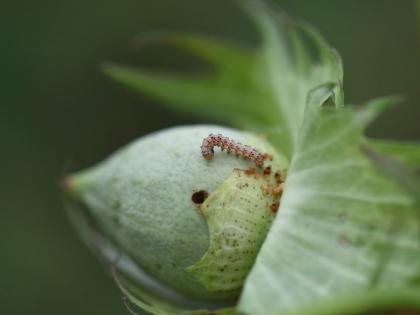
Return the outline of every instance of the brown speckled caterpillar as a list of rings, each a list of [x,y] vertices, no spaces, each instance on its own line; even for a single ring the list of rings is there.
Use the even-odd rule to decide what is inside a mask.
[[[249,146],[238,143],[220,134],[215,135],[211,134],[203,140],[201,147],[202,156],[207,160],[211,160],[214,155],[214,147],[220,147],[222,151],[225,150],[229,153],[234,153],[237,157],[241,156],[246,159],[254,161],[257,166],[259,167],[263,166],[264,161],[268,158],[268,156],[259,152],[255,149]]]

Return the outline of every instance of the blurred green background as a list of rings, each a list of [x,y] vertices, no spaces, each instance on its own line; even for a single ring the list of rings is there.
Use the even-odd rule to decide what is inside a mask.
[[[60,0],[16,1],[2,0],[0,7],[0,70],[0,157],[1,173],[0,198],[0,314],[8,315],[23,314],[128,314],[121,302],[121,295],[103,269],[76,236],[66,219],[58,186],[59,179],[63,174],[94,164],[124,144],[146,133],[176,124],[195,123],[201,120],[170,113],[147,98],[139,96],[111,81],[100,72],[99,65],[106,61],[178,70],[195,68],[196,63],[178,53],[157,46],[140,50],[131,44],[132,37],[142,32],[153,30],[180,30],[204,32],[255,43],[257,34],[251,22],[232,2],[224,0],[199,1],[195,0],[122,0],[118,1],[94,0]],[[373,0],[359,1],[278,1],[281,6],[292,15],[300,16],[317,26],[333,46],[338,49],[344,59],[346,100],[354,104],[376,96],[398,93],[407,96],[405,103],[382,116],[369,130],[371,136],[420,140],[419,38],[414,1]]]

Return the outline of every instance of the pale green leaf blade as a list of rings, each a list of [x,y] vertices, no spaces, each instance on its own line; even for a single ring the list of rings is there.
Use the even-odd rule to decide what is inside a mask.
[[[309,314],[314,315],[335,315],[348,314],[355,315],[378,314],[399,314],[397,313],[389,313],[389,311],[394,311],[398,312],[402,310],[420,310],[419,288],[411,287],[408,288],[398,288],[372,291],[367,294],[364,292],[355,292],[349,295],[332,299],[327,301],[321,300],[313,304],[294,313],[293,315],[305,315]],[[406,313],[409,314],[418,314],[416,313]]]
[[[165,106],[182,112],[208,117],[242,127],[251,126],[255,129],[265,124],[272,125],[277,121],[271,114],[270,108],[271,104],[266,94],[260,91],[260,81],[255,76],[258,64],[257,59],[253,51],[226,40],[212,38],[204,35],[199,35],[172,33],[157,33],[150,36],[142,36],[139,42],[158,42],[170,45],[193,55],[214,67],[206,73],[190,74],[178,74],[157,72],[136,68],[125,67],[111,64],[107,64],[102,68],[113,79],[137,91],[162,101]]]
[[[152,32],[150,33],[142,34],[136,38],[134,42],[140,47],[149,44],[155,44],[168,45],[190,54],[209,64],[216,66],[221,66],[222,70],[227,67],[240,70],[244,65],[252,63],[252,59],[254,59],[254,50],[246,47],[243,44],[230,41],[223,38],[212,37],[208,35],[187,33],[165,32]]]
[[[420,169],[420,143],[412,141],[402,141],[380,140],[375,140],[369,139],[368,146],[377,151],[387,156],[389,156],[409,167],[417,169]]]
[[[361,145],[366,143],[362,133],[367,125],[387,103],[387,99],[370,103],[365,109],[361,109],[308,106],[300,132],[288,175],[279,214],[276,218],[246,282],[239,306],[240,310],[248,314],[304,314],[312,314],[323,314],[315,311],[333,304],[335,313],[339,314],[344,312],[346,304],[334,304],[334,299],[345,299],[354,294],[365,298],[382,290],[390,290],[390,297],[398,289],[414,285],[420,277],[420,210],[414,197],[379,168],[361,151]],[[354,308],[361,306],[367,300],[353,298]]]
[[[171,108],[175,108],[183,112],[199,115],[203,115],[224,121],[228,120],[234,124],[243,126],[248,125],[252,125],[257,126],[270,119],[267,112],[249,104],[267,104],[264,100],[264,96],[253,92],[252,87],[248,89],[244,87],[240,89],[233,89],[224,81],[228,78],[215,75],[193,75],[187,76],[183,75],[165,74],[142,70],[136,70],[126,67],[108,64],[104,67],[104,71],[117,81],[137,91],[140,91],[153,97],[157,97]],[[245,78],[243,86],[247,81]]]
[[[419,169],[414,169],[407,167],[402,161],[396,159],[380,153],[372,149],[367,145],[363,145],[362,149],[366,156],[370,158],[383,172],[396,181],[409,193],[420,203],[420,178],[418,173]],[[403,152],[406,154],[403,158],[407,158],[407,152]]]
[[[394,179],[420,202],[420,143],[412,141],[403,141],[369,140],[363,148],[364,153],[377,164],[378,167],[382,168],[384,172]]]
[[[341,60],[337,52],[333,50],[316,30],[307,24],[290,19],[276,7],[268,5],[263,1],[245,1],[245,7],[256,23],[261,33],[262,41],[260,49],[261,59],[260,70],[266,74],[267,86],[276,106],[278,120],[277,127],[281,126],[276,135],[281,141],[289,154],[293,149],[294,143],[302,121],[308,94],[311,90],[323,84],[334,83],[341,87],[343,77]],[[342,88],[340,93],[340,103],[344,102]]]
[[[255,51],[226,41],[197,35],[165,34],[155,35],[153,41],[172,45],[201,59],[212,66],[212,71],[203,75],[175,75],[168,73],[159,74],[143,70],[138,70],[117,66],[105,66],[106,73],[118,81],[136,90],[162,101],[171,108],[185,112],[215,118],[237,126],[266,134],[273,143],[290,158],[297,132],[301,123],[308,93],[317,86],[328,83],[332,83],[340,87],[337,96],[341,105],[343,101],[342,82],[342,67],[340,57],[312,27],[300,22],[294,21],[284,15],[280,16],[275,13],[276,9],[261,2],[248,0],[241,3],[255,22],[261,33],[261,44]]]

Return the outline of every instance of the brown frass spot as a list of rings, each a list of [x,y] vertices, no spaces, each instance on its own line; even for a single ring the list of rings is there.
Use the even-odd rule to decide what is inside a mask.
[[[262,194],[265,196],[267,196],[269,193],[271,189],[271,187],[268,183],[264,183],[261,187],[262,191]]]
[[[275,180],[277,183],[281,183],[284,182],[283,177],[280,171],[276,171],[278,172],[275,172],[274,176]]]
[[[280,204],[279,202],[274,202],[276,203],[272,203],[270,207],[271,210],[273,214],[277,213],[279,208]]]
[[[244,171],[245,175],[252,176],[250,175],[255,175],[257,172],[255,168],[250,168],[248,169],[247,169]]]
[[[272,193],[274,197],[280,197],[282,194],[284,188],[284,184],[282,183],[279,184],[272,189]]]
[[[270,175],[272,170],[271,167],[272,166],[268,166],[264,168],[263,174],[266,176]]]

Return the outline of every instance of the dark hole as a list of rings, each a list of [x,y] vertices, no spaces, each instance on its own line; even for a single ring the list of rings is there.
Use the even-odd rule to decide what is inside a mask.
[[[201,204],[205,201],[208,196],[209,195],[207,191],[203,190],[201,190],[193,193],[191,198],[194,203],[197,204]]]

